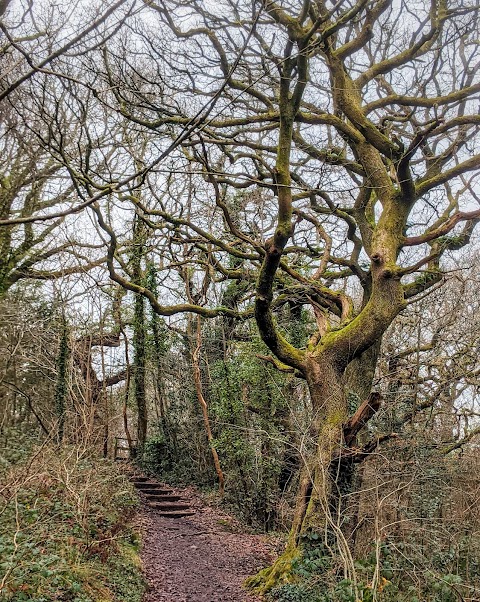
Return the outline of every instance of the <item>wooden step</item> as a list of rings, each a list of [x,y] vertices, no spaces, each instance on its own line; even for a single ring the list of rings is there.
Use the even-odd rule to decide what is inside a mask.
[[[140,489],[145,488],[165,488],[165,485],[162,484],[156,481],[145,479],[146,480],[137,481],[135,482],[135,486]]]
[[[147,488],[149,489],[138,488],[139,491],[147,495],[168,495],[173,492],[170,490],[155,488]]]
[[[149,477],[143,476],[139,476],[135,475],[130,477],[129,481],[135,484],[140,483],[141,483],[149,481]]]
[[[161,502],[147,501],[147,505],[152,508],[159,510],[170,511],[189,511],[190,509],[189,505],[184,503],[179,503],[171,502],[173,503]]]
[[[154,494],[148,493],[150,494],[146,494],[147,496],[148,501],[161,502],[174,502],[182,500],[181,496],[177,495],[159,494]]]
[[[158,515],[165,518],[169,518],[173,519],[177,518],[181,518],[189,516],[194,516],[195,512],[191,510],[187,511],[166,511],[158,512]]]
[[[146,489],[153,489],[165,491],[166,493],[173,492],[172,490],[157,482],[147,481],[143,481],[141,482],[135,482],[134,485],[136,488],[141,490]]]

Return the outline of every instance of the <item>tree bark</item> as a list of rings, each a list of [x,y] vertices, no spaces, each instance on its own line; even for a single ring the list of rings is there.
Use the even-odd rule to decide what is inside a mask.
[[[313,452],[303,459],[303,466],[293,522],[290,532],[286,550],[273,565],[247,581],[248,585],[262,592],[266,592],[279,583],[287,581],[291,578],[293,560],[301,555],[303,546],[313,534],[329,548],[335,547],[344,556],[349,554],[347,543],[342,531],[342,507],[344,503],[344,495],[348,492],[353,474],[351,462],[342,459],[343,438],[344,426],[348,419],[348,403],[343,380],[343,374],[332,356],[307,355],[304,371],[309,389],[314,413],[309,436],[313,439]]]
[[[201,339],[201,320],[199,316],[197,317],[196,338],[196,345],[192,350],[192,358],[193,374],[197,398],[201,408],[207,437],[219,483],[219,492],[222,497],[224,495],[225,481],[218,454],[214,445],[214,439],[211,428],[207,404],[203,394],[203,389],[201,377],[200,361]]]
[[[145,376],[146,360],[146,351],[145,347],[146,339],[145,326],[144,297],[140,295],[135,295],[135,311],[133,340],[134,350],[134,390],[138,416],[137,427],[137,441],[138,453],[142,455],[146,439],[148,424],[148,418],[146,398]]]

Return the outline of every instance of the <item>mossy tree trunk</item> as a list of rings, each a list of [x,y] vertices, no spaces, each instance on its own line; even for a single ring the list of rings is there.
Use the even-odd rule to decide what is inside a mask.
[[[480,155],[467,152],[466,144],[479,122],[477,113],[469,114],[478,90],[471,72],[447,60],[449,51],[462,53],[471,34],[456,22],[461,16],[449,10],[445,0],[434,1],[419,9],[419,28],[405,36],[404,11],[390,0],[329,5],[321,2],[282,3],[273,1],[257,4],[260,13],[250,21],[245,50],[252,41],[256,50],[240,53],[235,36],[217,36],[218,16],[201,7],[197,15],[206,26],[182,29],[168,6],[151,5],[182,43],[212,44],[212,57],[218,55],[219,74],[239,115],[233,120],[221,117],[208,120],[208,137],[189,141],[215,193],[216,205],[224,217],[228,236],[225,240],[200,227],[183,207],[180,218],[162,209],[149,213],[175,230],[189,232],[185,239],[203,253],[199,266],[207,261],[220,282],[230,279],[241,281],[261,261],[256,287],[255,318],[262,338],[275,357],[266,358],[283,370],[306,378],[316,414],[311,428],[318,445],[307,458],[289,548],[262,582],[272,584],[273,577],[288,574],[292,556],[301,553],[302,536],[310,527],[327,533],[330,514],[339,525],[343,524],[337,484],[349,485],[357,433],[372,415],[368,400],[381,337],[408,302],[441,281],[440,257],[447,250],[457,250],[468,244],[480,217],[480,210],[470,210],[474,172],[480,164]],[[274,232],[262,247],[235,223],[224,199],[230,186],[241,188],[258,184],[260,191],[271,190],[275,196],[277,213]],[[118,238],[94,205],[100,227],[109,235],[108,267],[112,279],[128,289],[146,296],[157,313],[167,316],[189,311],[204,317],[250,317],[249,311],[234,311],[233,306],[209,307],[204,296],[189,295],[188,303],[163,306],[154,293],[121,276],[113,267]],[[295,336],[285,336],[275,323],[274,310],[293,300],[296,305],[309,305],[319,326],[304,349]],[[364,289],[364,302],[359,308],[347,292],[353,279]],[[221,262],[226,253],[241,260],[244,270],[226,268]],[[223,22],[227,28],[246,24],[244,11]],[[223,162],[216,163],[219,148],[236,168],[225,175]],[[252,171],[246,182],[236,167],[245,159]],[[309,225],[288,245],[297,223],[308,221]],[[471,6],[460,18],[478,19],[478,8]],[[278,128],[277,148],[271,145],[269,135]],[[360,415],[349,406],[349,397],[353,392]],[[184,256],[189,266],[193,256],[189,253]],[[434,65],[432,70],[421,67],[422,63]],[[242,252],[245,245],[256,253]],[[182,57],[189,62],[188,49]]]
[[[66,415],[66,405],[68,393],[68,361],[69,355],[68,326],[63,315],[61,323],[61,336],[58,354],[56,359],[57,375],[54,400],[55,400],[55,410],[57,421],[57,429],[56,437],[59,444],[63,443]]]
[[[355,312],[352,300],[345,295],[311,280],[309,296],[314,305],[318,329],[305,349],[296,348],[278,331],[271,307],[277,270],[282,266],[282,255],[293,229],[293,204],[290,172],[293,126],[308,75],[305,47],[307,36],[304,29],[290,21],[290,37],[282,70],[279,95],[280,120],[276,167],[278,205],[277,226],[273,237],[266,242],[264,258],[257,284],[255,316],[262,338],[280,362],[293,368],[307,380],[313,407],[312,435],[315,439],[314,452],[305,458],[294,519],[286,551],[273,566],[248,581],[249,585],[263,592],[291,577],[292,559],[302,553],[303,540],[313,531],[325,545],[336,548],[344,558],[350,554],[342,529],[343,514],[342,494],[350,485],[353,474],[353,459],[344,439],[345,426],[349,418],[348,390],[353,386],[355,395],[369,393],[381,337],[393,320],[405,306],[405,298],[396,263],[407,218],[413,202],[406,186],[403,195],[393,186],[382,153],[392,152],[379,132],[368,130],[369,124],[360,112],[360,96],[336,54],[325,43],[325,54],[330,70],[337,106],[357,128],[352,127],[351,143],[366,174],[369,187],[382,206],[382,211],[375,227],[365,226],[366,249],[371,259],[371,271],[364,280],[365,302],[359,311]],[[280,23],[285,15],[275,8],[271,13]],[[330,321],[329,314],[337,315],[335,326]]]
[[[134,304],[133,342],[134,354],[134,368],[133,373],[135,402],[137,409],[137,453],[142,456],[147,434],[148,422],[148,415],[146,393],[146,342],[147,334],[146,330],[145,299],[141,294],[136,293]],[[144,222],[137,215],[134,224],[132,263],[132,278],[136,285],[143,286],[144,274],[142,266],[146,234]]]
[[[347,399],[342,382],[341,374],[329,359],[319,362],[317,358],[307,362],[306,376],[312,401],[313,413],[312,431],[314,450],[311,458],[306,458],[302,478],[302,484],[290,537],[291,544],[298,545],[302,537],[310,531],[314,531],[324,536],[327,541],[331,541],[331,531],[336,529],[334,512],[339,496],[334,484],[345,477],[341,474],[342,464],[338,466],[339,470],[338,474],[333,474],[334,466],[333,458],[340,455],[342,440],[343,426],[348,418],[348,408]]]
[[[137,451],[141,456],[145,444],[148,425],[148,419],[146,395],[145,373],[146,367],[146,339],[144,299],[141,295],[136,295],[135,300],[134,323],[133,341],[134,351],[134,392],[137,411]]]
[[[285,551],[274,564],[248,580],[249,586],[265,593],[279,583],[288,582],[292,577],[292,562],[301,555],[305,544],[311,545],[311,536],[314,535],[316,541],[327,549],[334,550],[346,561],[346,566],[352,565],[347,532],[351,531],[351,525],[346,528],[344,512],[350,495],[354,473],[353,458],[345,453],[346,449],[344,433],[350,414],[348,391],[345,385],[341,363],[335,361],[329,353],[324,356],[311,356],[306,358],[304,371],[312,401],[313,417],[310,432],[312,441],[311,452],[302,458],[303,463],[294,517]]]

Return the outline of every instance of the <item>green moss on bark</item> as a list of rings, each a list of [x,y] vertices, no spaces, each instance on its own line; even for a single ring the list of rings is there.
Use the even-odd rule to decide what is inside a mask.
[[[246,587],[258,594],[263,595],[271,591],[274,587],[295,581],[296,577],[293,571],[294,561],[298,560],[301,556],[301,549],[297,546],[289,545],[283,554],[275,561],[273,565],[262,570],[258,574],[248,578],[245,582]]]

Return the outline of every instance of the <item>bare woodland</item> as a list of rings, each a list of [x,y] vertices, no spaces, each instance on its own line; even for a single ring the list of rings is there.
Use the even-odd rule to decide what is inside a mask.
[[[480,599],[479,470],[479,288],[480,155],[479,6],[474,0],[238,1],[134,0],[75,2],[64,8],[48,1],[3,0],[0,4],[0,371],[1,437],[7,448],[21,432],[40,444],[65,449],[76,446],[100,457],[113,457],[116,437],[123,438],[133,458],[153,473],[211,489],[245,521],[262,530],[289,533],[276,562],[246,581],[251,590],[279,601],[391,600],[432,602]]]

